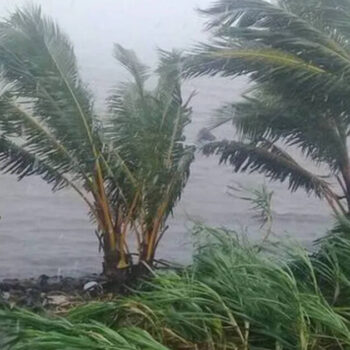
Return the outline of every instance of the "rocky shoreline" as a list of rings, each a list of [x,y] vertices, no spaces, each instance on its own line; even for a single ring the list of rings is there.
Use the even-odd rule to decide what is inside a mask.
[[[101,296],[107,293],[108,287],[107,281],[103,276],[96,274],[76,278],[70,277],[42,275],[36,278],[20,279],[5,279],[0,282],[0,303],[31,308],[53,308],[62,307],[75,301],[84,301]]]

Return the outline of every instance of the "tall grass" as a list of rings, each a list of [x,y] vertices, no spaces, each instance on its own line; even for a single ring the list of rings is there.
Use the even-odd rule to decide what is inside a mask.
[[[95,302],[73,308],[62,318],[35,315],[27,311],[3,309],[0,313],[0,328],[4,333],[2,349],[156,349],[345,349],[350,347],[350,309],[349,305],[350,289],[350,227],[343,224],[338,232],[318,242],[317,253],[310,254],[303,248],[293,243],[277,243],[263,248],[250,243],[229,231],[199,226],[196,233],[201,237],[208,236],[203,242],[197,245],[193,265],[179,273],[169,271],[157,274],[152,280],[144,283],[142,289],[130,297],[117,299],[109,302]]]

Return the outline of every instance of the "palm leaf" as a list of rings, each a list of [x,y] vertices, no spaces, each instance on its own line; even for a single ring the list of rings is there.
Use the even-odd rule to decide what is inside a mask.
[[[35,155],[23,149],[23,147],[18,146],[10,140],[4,137],[0,137],[0,159],[1,165],[0,170],[12,174],[18,175],[19,180],[26,176],[35,175],[39,175],[47,182],[53,184],[53,189],[58,189],[67,185],[67,182],[59,171],[48,164]]]
[[[134,51],[126,49],[118,44],[114,44],[114,56],[130,73],[134,79],[137,86],[141,95],[143,95],[143,90],[145,81],[149,78],[149,68],[145,65],[140,62],[137,57]]]
[[[217,116],[214,120],[214,127],[230,120],[233,124],[241,137],[252,140],[267,139],[272,142],[279,140],[288,146],[297,146],[305,156],[316,162],[317,164],[322,163],[327,165],[335,174],[343,167],[347,154],[345,143],[347,139],[339,134],[339,130],[346,128],[343,118],[336,118],[332,115],[324,115],[321,110],[311,108],[312,107],[290,99],[286,101],[280,98],[276,92],[272,93],[266,89],[256,91],[256,97],[245,97],[245,101],[234,104],[229,104],[221,108],[217,112]],[[326,137],[327,142],[323,142]]]
[[[159,76],[157,88],[158,91],[156,93],[159,99],[167,100],[173,104],[176,104],[175,108],[182,105],[181,82],[182,70],[183,61],[181,52],[174,50],[170,52],[163,50],[159,50],[159,64],[156,72]]]
[[[14,136],[22,142],[22,146],[35,152],[36,156],[45,158],[47,162],[58,168],[63,172],[69,172],[73,174],[75,178],[80,178],[89,181],[89,177],[86,170],[73,152],[67,149],[45,125],[43,122],[39,121],[33,116],[30,106],[24,106],[16,101],[17,100],[11,97],[11,92],[5,92],[0,98],[0,106],[2,113],[2,117],[0,120],[0,125],[3,135]]]
[[[318,43],[346,57],[344,50],[340,45],[329,37],[324,31],[319,29],[312,25],[309,20],[306,20],[289,10],[273,3],[262,0],[220,0],[207,9],[200,12],[210,17],[208,28],[214,28],[224,26],[229,27],[234,25],[238,27],[256,27],[273,29],[276,32],[286,30],[296,36],[300,36],[311,39],[309,41]]]
[[[348,90],[348,83],[350,75],[350,59],[348,54],[328,32],[312,26],[312,22],[306,20],[289,10],[261,0],[221,0],[204,12],[211,18],[211,28],[217,28],[212,44],[199,46],[187,60],[185,73],[189,76],[209,75],[236,76],[242,74],[248,74],[255,82],[273,82],[287,96],[292,96],[311,104],[318,104],[325,109],[329,99],[336,101],[333,106],[339,106],[338,113],[350,108],[347,102]],[[303,91],[312,91],[312,94],[304,94]]]
[[[34,115],[38,122],[44,122],[52,134],[63,143],[67,149],[76,154],[79,159],[85,163],[92,160],[92,144],[99,142],[92,137],[93,120],[92,101],[89,93],[79,77],[76,60],[72,46],[68,39],[53,21],[43,16],[39,7],[25,10],[19,10],[6,22],[1,24],[0,31],[0,61],[3,71],[4,78],[12,83],[11,94],[18,99],[17,104],[30,104]]]
[[[290,191],[296,191],[299,187],[303,188],[309,193],[313,193],[318,196],[322,197],[331,193],[329,184],[320,177],[308,171],[302,167],[290,156],[276,146],[269,143],[249,144],[233,141],[221,141],[210,143],[204,146],[203,151],[206,155],[215,154],[219,154],[221,163],[229,163],[233,165],[235,172],[239,171],[253,173],[253,172],[262,173],[274,181],[288,181]]]

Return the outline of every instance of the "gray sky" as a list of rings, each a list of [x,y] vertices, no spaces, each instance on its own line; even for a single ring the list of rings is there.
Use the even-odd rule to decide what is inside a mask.
[[[149,64],[154,64],[156,60],[156,48],[170,49],[175,48],[187,48],[200,40],[204,40],[206,35],[203,31],[204,20],[194,9],[207,7],[211,0],[0,0],[0,16],[4,17],[15,8],[28,4],[40,4],[45,13],[55,18],[74,43],[76,52],[83,75],[88,81],[99,98],[104,96],[108,87],[125,78],[125,72],[122,72],[112,57],[113,42],[117,42],[128,48],[134,49],[142,60]]]

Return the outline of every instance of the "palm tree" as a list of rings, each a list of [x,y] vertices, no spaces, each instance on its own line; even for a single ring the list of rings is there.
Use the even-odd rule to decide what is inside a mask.
[[[206,10],[202,11],[209,19],[208,28],[213,32],[213,40],[208,44],[199,44],[187,59],[186,75],[193,77],[203,75],[231,77],[247,75],[252,83],[252,87],[244,96],[241,102],[224,105],[218,112],[218,125],[231,119],[240,138],[230,141],[220,141],[207,144],[203,149],[206,154],[219,154],[221,162],[228,162],[233,165],[235,171],[261,173],[273,180],[288,182],[291,192],[300,188],[326,199],[336,213],[350,213],[350,159],[347,145],[350,131],[350,0],[279,0],[274,3],[262,0],[219,0]],[[300,150],[308,162],[327,170],[326,176],[321,176],[295,160],[289,153],[292,147]]]
[[[108,105],[111,116],[107,124],[105,133],[110,141],[110,145],[116,154],[117,160],[121,160],[128,176],[118,181],[122,183],[121,188],[127,190],[123,193],[130,208],[126,222],[131,224],[137,239],[140,259],[150,264],[153,260],[156,248],[166,229],[165,222],[180,196],[189,176],[190,165],[194,158],[194,147],[185,145],[184,129],[190,120],[190,111],[189,105],[192,95],[186,101],[182,101],[180,81],[182,57],[180,53],[175,51],[171,52],[160,51],[160,62],[157,72],[159,76],[158,84],[153,92],[145,91],[144,85],[149,75],[149,69],[138,61],[133,51],[126,50],[119,45],[115,45],[115,56],[130,72],[134,78],[134,83],[123,84],[114,90],[108,100]],[[109,195],[118,199],[121,191],[113,186],[107,190]],[[118,173],[118,161],[112,173]],[[133,218],[138,218],[133,224]]]
[[[0,123],[0,165],[2,171],[17,175],[21,179],[30,175],[39,175],[56,190],[66,187],[74,189],[88,206],[91,217],[97,224],[96,233],[104,253],[104,274],[114,276],[123,269],[137,264],[132,261],[129,244],[133,239],[130,235],[135,235],[139,262],[152,264],[156,248],[165,228],[165,221],[179,198],[187,180],[194,149],[184,144],[183,129],[190,120],[190,109],[181,97],[180,81],[181,61],[179,52],[161,52],[157,86],[153,91],[146,90],[145,83],[151,71],[138,60],[134,52],[115,44],[114,54],[117,60],[130,71],[133,81],[116,87],[108,99],[108,112],[102,117],[97,115],[93,105],[93,98],[86,84],[81,80],[72,44],[54,21],[44,16],[39,7],[15,11],[9,19],[0,23],[0,64],[1,68]]]

